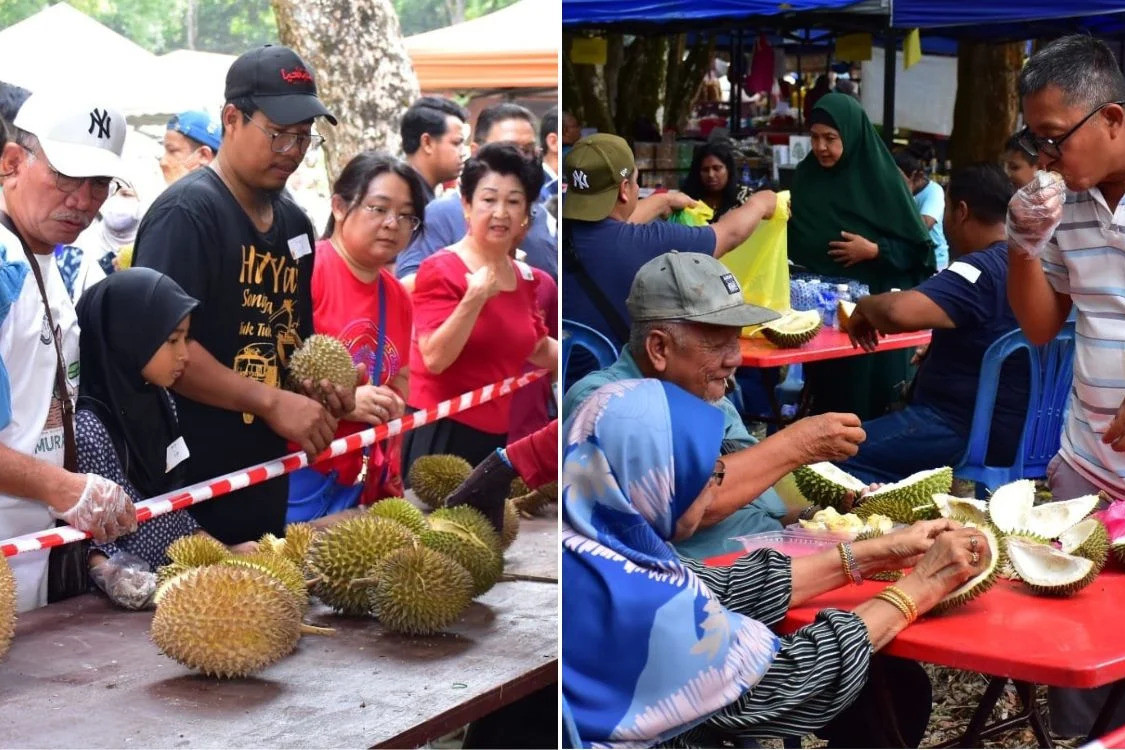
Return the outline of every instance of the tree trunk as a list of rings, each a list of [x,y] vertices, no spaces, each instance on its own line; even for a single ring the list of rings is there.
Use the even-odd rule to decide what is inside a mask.
[[[710,67],[714,52],[714,41],[702,37],[692,48],[686,48],[686,35],[680,34],[672,40],[668,55],[667,79],[663,128],[682,132],[686,125],[704,78]]]
[[[652,134],[644,135],[643,130],[648,129],[655,130],[658,138],[661,131],[661,120],[656,116],[663,102],[666,82],[669,37],[665,36],[645,36],[635,38],[625,52],[625,57],[618,76],[618,93],[615,118],[618,133],[631,142],[636,139],[652,140]],[[639,128],[640,123],[646,123],[650,128]]]
[[[317,131],[325,136],[326,164],[330,184],[353,156],[366,149],[376,149],[397,155],[401,152],[399,121],[402,113],[419,95],[419,85],[403,43],[398,20],[390,0],[271,0],[282,42],[296,50],[313,69],[320,98],[339,121],[339,126],[318,125]]]
[[[979,161],[995,161],[1001,152],[1005,141],[1015,129],[1019,112],[1017,88],[1019,74],[1022,66],[1022,42],[1001,44],[960,41],[958,47],[958,85],[954,113],[954,124],[950,147],[950,158],[955,168]]]

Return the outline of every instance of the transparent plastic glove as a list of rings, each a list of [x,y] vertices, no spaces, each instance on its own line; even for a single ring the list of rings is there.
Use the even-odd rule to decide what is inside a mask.
[[[139,557],[130,553],[118,552],[105,561],[91,568],[90,575],[95,584],[117,605],[127,609],[137,610],[155,607],[153,601],[157,582],[156,574],[151,571],[148,563]]]
[[[1056,172],[1038,171],[1033,179],[1016,193],[1010,201],[1007,216],[1007,235],[1009,247],[1014,247],[1029,257],[1038,259],[1061,221],[1066,187],[1062,177]]]
[[[116,538],[121,535],[135,531],[137,526],[135,509],[126,492],[115,483],[103,477],[93,474],[87,474],[85,487],[77,503],[67,510],[61,513],[51,509],[51,515],[81,530],[91,534],[96,543],[103,544]]]

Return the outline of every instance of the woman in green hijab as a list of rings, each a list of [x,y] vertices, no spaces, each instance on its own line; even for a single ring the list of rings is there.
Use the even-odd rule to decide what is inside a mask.
[[[795,170],[788,235],[789,257],[793,262],[822,277],[842,277],[866,284],[872,294],[912,287],[935,272],[934,251],[915,204],[892,157],[874,129],[858,101],[848,95],[833,93],[821,97],[809,118],[813,149]],[[909,376],[909,351],[894,351],[808,365],[804,369],[814,412],[854,412],[864,419],[880,416],[898,399]]]

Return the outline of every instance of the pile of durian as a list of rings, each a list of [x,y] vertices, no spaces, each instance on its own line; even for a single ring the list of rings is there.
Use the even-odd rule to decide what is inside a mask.
[[[952,468],[943,467],[916,473],[899,482],[886,485],[868,495],[852,510],[861,520],[883,515],[902,525],[945,516],[981,530],[991,549],[991,565],[945,598],[934,611],[944,611],[960,605],[985,592],[999,576],[1023,582],[1032,593],[1051,596],[1070,596],[1091,583],[1103,568],[1111,547],[1105,524],[1091,516],[1100,498],[1095,495],[1035,505],[1035,482],[1021,479],[998,488],[988,501],[950,496]],[[862,481],[826,461],[797,469],[776,487],[781,495],[843,510],[846,493],[856,495],[867,487]],[[1125,539],[1112,549],[1125,565]],[[879,535],[868,531],[859,538]]]

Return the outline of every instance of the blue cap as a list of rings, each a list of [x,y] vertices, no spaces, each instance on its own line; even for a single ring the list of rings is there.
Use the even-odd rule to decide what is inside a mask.
[[[188,110],[172,117],[167,124],[167,129],[178,132],[199,142],[209,147],[214,151],[219,150],[221,139],[221,130],[220,123],[207,112],[200,110]]]

